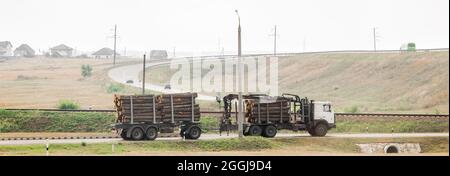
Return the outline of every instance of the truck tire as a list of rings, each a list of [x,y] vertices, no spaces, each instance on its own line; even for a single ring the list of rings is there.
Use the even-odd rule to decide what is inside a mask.
[[[158,135],[158,131],[157,128],[153,127],[149,127],[146,132],[146,138],[149,140],[154,140],[156,139]]]
[[[262,130],[260,126],[254,125],[255,126],[251,126],[248,133],[249,133],[250,136],[261,136],[262,134]]]
[[[145,135],[142,129],[138,127],[134,128],[131,132],[131,139],[136,140],[141,140],[143,139]]]
[[[307,130],[308,132],[311,136],[315,136],[314,129],[309,129]]]
[[[312,136],[317,136],[321,137],[326,135],[328,130],[328,126],[327,125],[323,123],[321,123],[317,124],[314,128],[314,135]]]
[[[120,134],[121,138],[125,140],[129,140],[131,139],[127,137],[127,131],[123,130],[122,130]]]
[[[182,138],[186,136],[188,135],[185,135],[185,130],[183,129],[180,130],[180,135]]]
[[[189,130],[187,136],[185,136],[189,138],[187,139],[194,139],[194,140],[199,138],[201,135],[201,131],[200,127],[196,126],[192,126]]]
[[[264,137],[268,137],[271,138],[276,136],[277,132],[277,128],[275,126],[271,125],[267,126],[266,126],[263,131],[263,135]]]

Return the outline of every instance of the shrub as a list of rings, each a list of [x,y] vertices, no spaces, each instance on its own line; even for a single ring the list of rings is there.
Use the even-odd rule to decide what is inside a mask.
[[[69,110],[77,109],[81,108],[78,106],[80,105],[75,102],[71,100],[61,100],[60,102],[59,100],[58,106],[57,104],[58,109]]]
[[[347,113],[355,113],[359,112],[359,110],[358,106],[353,106],[349,108],[345,108],[344,111]]]
[[[89,65],[82,65],[81,70],[81,75],[86,78],[86,77],[90,77],[92,74],[92,70],[93,70],[91,66]]]
[[[110,84],[107,88],[107,92],[109,93],[113,93],[120,92],[124,90],[124,86],[120,84]]]

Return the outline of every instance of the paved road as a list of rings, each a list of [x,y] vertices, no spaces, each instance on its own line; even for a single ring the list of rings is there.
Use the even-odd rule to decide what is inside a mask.
[[[328,134],[325,138],[379,138],[394,137],[398,138],[419,137],[449,137],[449,133],[395,133],[391,134],[383,133],[371,133],[349,134],[339,134]],[[48,143],[51,144],[66,144],[86,142],[87,143],[111,143],[118,142],[124,140],[117,138],[111,139],[66,139],[44,140],[18,140],[0,141],[0,145],[21,145],[44,144]],[[227,136],[226,134],[218,135],[220,134],[203,134],[199,140],[208,140],[229,138],[233,138],[237,137],[237,134],[231,134]],[[277,134],[277,137],[286,137],[290,138],[303,137],[310,137],[309,134],[299,133],[283,133],[281,134]],[[163,138],[159,138],[156,140],[164,140],[168,141],[171,140],[178,140],[180,141],[184,139],[176,137],[165,137]]]
[[[143,68],[142,64],[136,64],[134,65],[128,65],[115,68],[111,69],[108,73],[108,75],[113,81],[131,86],[135,87],[142,88],[142,83],[140,79],[139,78],[140,74],[143,69]],[[172,87],[172,89],[164,89],[164,86],[154,84],[150,83],[146,83],[145,86],[146,89],[164,93],[177,93],[182,92],[181,90],[177,90]],[[212,101],[216,101],[216,97],[206,95],[198,94],[198,95],[197,99],[201,100]],[[169,64],[170,64],[170,61],[163,61],[159,62],[155,62],[146,64],[146,68],[154,66]],[[132,82],[134,83],[125,83],[130,80],[134,81]],[[217,58],[210,58],[208,60],[214,60]],[[177,63],[179,61],[173,61],[173,63]],[[198,62],[201,60],[198,60],[194,62]]]

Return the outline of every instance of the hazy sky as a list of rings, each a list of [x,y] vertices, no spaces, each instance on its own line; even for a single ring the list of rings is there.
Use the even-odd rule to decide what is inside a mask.
[[[332,50],[355,49],[373,49],[373,27],[377,27],[380,38],[378,44],[378,49],[398,49],[402,43],[415,42],[418,48],[449,48],[449,0],[277,0],[121,0],[1,0],[0,7],[0,41],[9,40],[16,47],[23,43],[27,43],[35,49],[45,49],[63,43],[79,50],[91,51],[105,47],[112,47],[112,31],[114,24],[118,24],[118,49],[137,50],[166,49],[172,51],[173,46],[178,51],[198,52],[203,51],[218,51],[221,46],[227,51],[236,51],[237,31],[237,17],[234,10],[238,9],[241,17],[243,44],[243,51],[273,51],[273,39],[270,35],[274,25],[278,25],[278,50],[288,52]]]

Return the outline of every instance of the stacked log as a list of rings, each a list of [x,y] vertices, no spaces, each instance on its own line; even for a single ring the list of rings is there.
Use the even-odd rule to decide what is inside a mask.
[[[180,93],[178,94],[167,94],[159,95],[157,99],[159,103],[162,107],[162,112],[164,116],[164,122],[172,122],[172,119],[174,122],[181,121],[191,121],[193,116],[195,121],[200,121],[200,109],[199,105],[195,101],[197,94],[195,93]],[[172,112],[173,109],[173,113]],[[173,118],[172,117],[173,114]]]
[[[157,123],[164,122],[168,122],[191,121],[193,116],[194,121],[200,121],[200,109],[198,104],[195,104],[196,93],[184,93],[182,94],[165,94],[156,96],[154,95],[131,95],[133,96],[115,95],[114,101],[117,112],[117,122],[127,123],[131,123],[131,118],[133,115],[133,123],[149,122],[153,122]]]
[[[264,100],[260,100],[248,101],[249,105],[247,109],[247,113],[249,117],[249,121],[254,122],[264,122],[262,123],[269,121],[274,123],[277,122],[289,122],[290,120],[290,105],[288,101],[283,99],[276,99],[274,100],[268,101]]]
[[[131,117],[133,113],[133,122],[153,122],[154,119],[158,123],[163,120],[163,114],[157,109],[161,109],[156,101],[157,96],[151,95],[138,95],[126,96],[122,95],[120,96],[116,95],[114,100],[118,114],[117,122],[127,123],[131,122]]]

